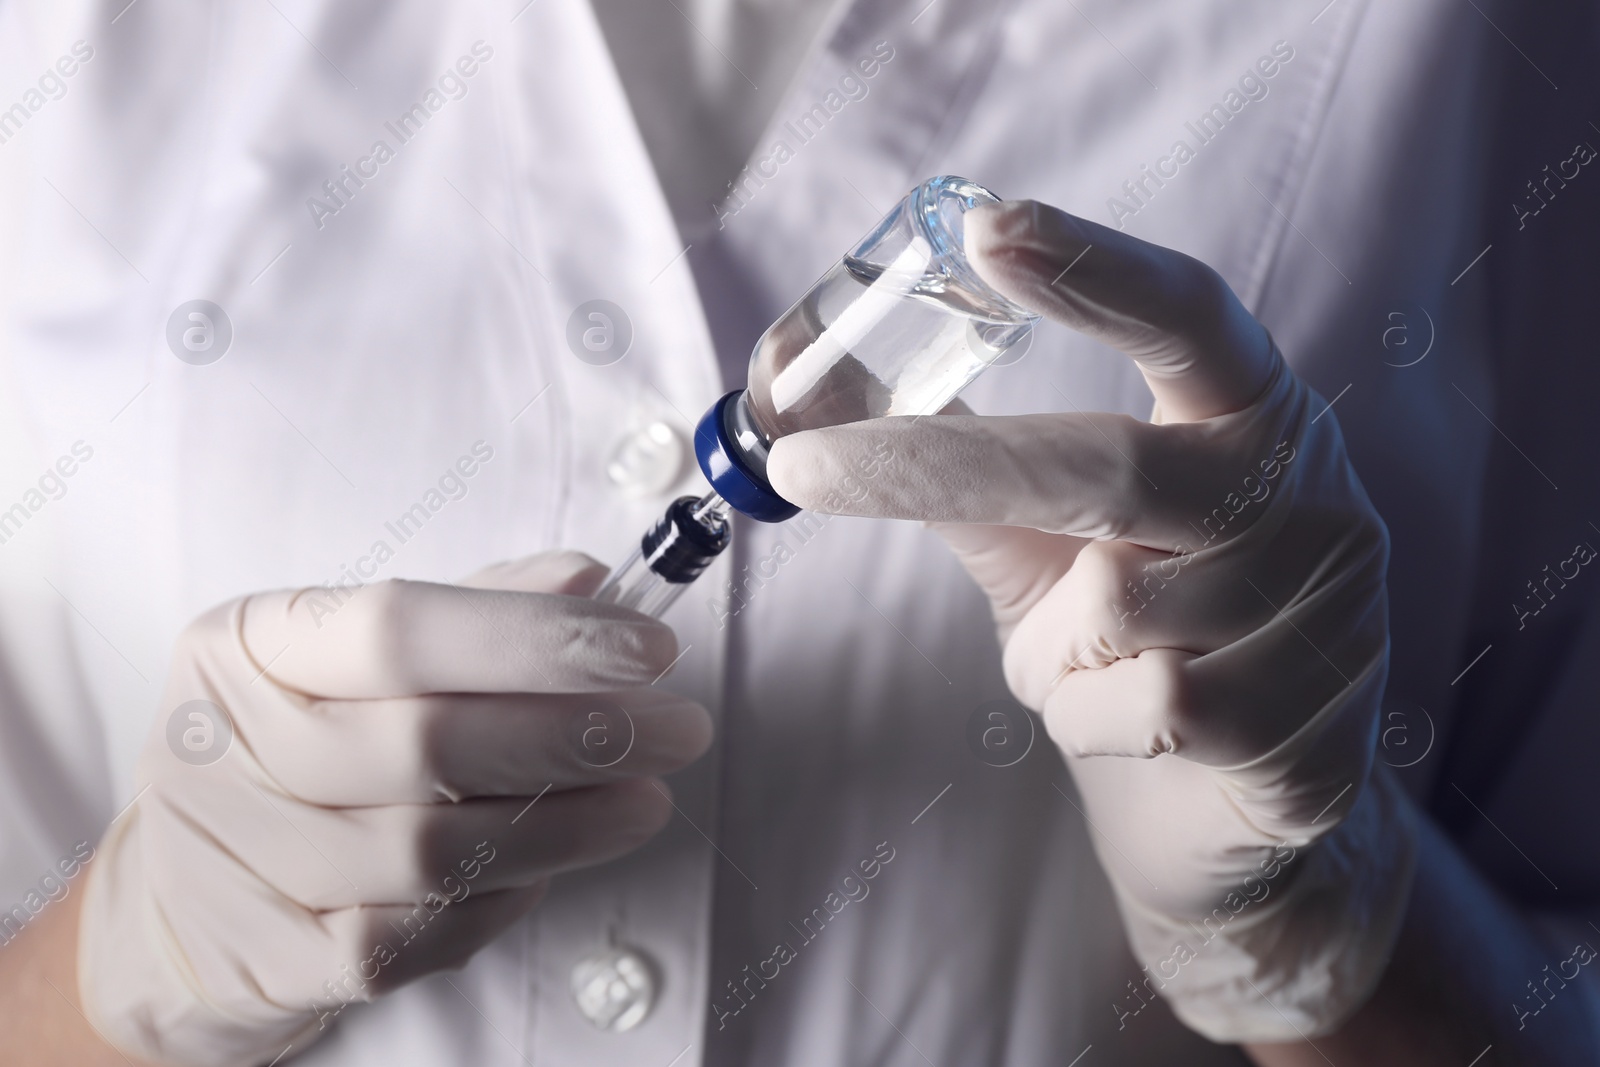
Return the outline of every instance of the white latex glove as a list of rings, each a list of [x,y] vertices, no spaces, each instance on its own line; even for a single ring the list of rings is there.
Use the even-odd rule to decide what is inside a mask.
[[[166,1064],[266,1064],[292,1043],[299,1052],[332,1025],[345,1001],[367,1000],[432,971],[459,966],[538,901],[552,872],[605,861],[634,848],[663,827],[672,809],[662,783],[643,777],[680,768],[706,750],[712,729],[705,709],[648,685],[673,663],[677,644],[669,627],[638,614],[585,599],[606,575],[604,566],[578,553],[551,553],[481,571],[462,587],[407,581],[379,581],[339,603],[323,590],[263,593],[222,605],[193,622],[177,643],[163,705],[138,767],[139,798],[110,828],[90,869],[80,928],[78,975],[84,1010],[100,1033],[127,1055]],[[180,716],[178,737],[169,741],[168,714],[195,698],[226,708],[235,735],[219,760],[196,766],[180,735],[203,742],[206,723]]]
[[[879,468],[849,513],[934,522],[993,603],[1009,685],[1021,702],[1042,714],[1076,781],[1135,948],[1157,989],[1189,1025],[1217,1041],[1286,1041],[1334,1028],[1372,992],[1390,950],[1409,890],[1413,834],[1392,783],[1370,773],[1388,654],[1385,578],[1388,535],[1347,460],[1338,425],[1216,273],[1198,261],[1032,202],[1008,202],[967,215],[967,247],[979,272],[1010,299],[1116,347],[1137,361],[1157,401],[1153,422],[1095,413],[879,419],[795,434],[774,444],[768,474],[783,497],[816,508],[855,470]]]

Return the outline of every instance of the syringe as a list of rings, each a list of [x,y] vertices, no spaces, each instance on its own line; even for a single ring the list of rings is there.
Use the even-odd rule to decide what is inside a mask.
[[[656,618],[663,614],[729,543],[731,535],[727,503],[714,490],[701,497],[683,496],[672,503],[662,518],[641,539],[640,544],[595,595],[595,599],[629,608]]]

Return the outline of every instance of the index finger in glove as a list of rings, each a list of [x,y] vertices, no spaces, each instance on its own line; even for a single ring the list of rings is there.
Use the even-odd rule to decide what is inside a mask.
[[[388,580],[356,589],[283,591],[253,596],[245,603],[240,626],[244,647],[263,674],[284,687],[317,697],[374,699],[440,693],[542,693],[610,691],[650,683],[669,667],[678,651],[672,629],[639,613],[588,599],[557,594],[471,588],[424,582]]]
[[[603,694],[440,694],[384,700],[296,700],[263,708],[239,702],[231,709],[242,735],[279,788],[301,801],[326,806],[365,806],[536,794],[546,787],[562,789],[679,770],[709,748],[713,724],[706,709],[659,687]]]
[[[457,583],[464,587],[559,594],[578,597],[591,597],[604,581],[609,569],[605,564],[581,552],[566,550],[556,550],[500,562],[482,568]]]
[[[800,432],[778,439],[772,447],[767,474],[778,493],[800,506],[827,513],[940,522],[1019,526],[1088,538],[1123,539],[1166,550],[1197,541],[1197,526],[1241,487],[1243,475],[1272,478],[1283,460],[1268,444],[1259,460],[1238,456],[1235,462],[1218,462],[1227,449],[1217,445],[1219,426],[1187,424],[1156,426],[1115,414],[1089,413],[982,417],[966,415],[884,418]]]
[[[1166,421],[1192,421],[1240,410],[1264,390],[1279,358],[1264,327],[1249,314],[1220,276],[1209,266],[1188,256],[1032,201],[1013,201],[976,208],[965,217],[966,247],[978,272],[1006,297],[1122,351],[1138,363]]]

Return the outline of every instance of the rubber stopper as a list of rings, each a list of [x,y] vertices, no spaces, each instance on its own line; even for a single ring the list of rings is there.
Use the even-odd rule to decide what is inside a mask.
[[[736,389],[719,399],[700,420],[694,436],[696,455],[701,469],[713,488],[732,508],[755,520],[771,523],[783,522],[797,514],[801,509],[778,495],[746,456],[729,429],[727,413],[743,392]]]

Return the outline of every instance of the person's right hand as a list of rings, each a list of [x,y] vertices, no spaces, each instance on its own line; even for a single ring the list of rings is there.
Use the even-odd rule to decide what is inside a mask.
[[[385,580],[337,598],[319,589],[258,594],[220,606],[191,623],[178,642],[160,714],[139,763],[137,800],[109,829],[88,875],[78,954],[78,980],[85,1012],[102,1036],[129,1056],[167,1064],[266,1063],[292,1042],[299,1051],[325,1030],[346,1000],[369,1000],[431,971],[458,966],[536,903],[554,872],[609,860],[638,846],[664,826],[672,810],[664,784],[652,778],[693,761],[710,745],[711,717],[696,703],[648,686],[673,664],[677,645],[671,629],[643,615],[587,599],[606,573],[602,564],[565,551],[490,568],[459,586]],[[233,737],[196,711],[190,700],[225,708]]]

